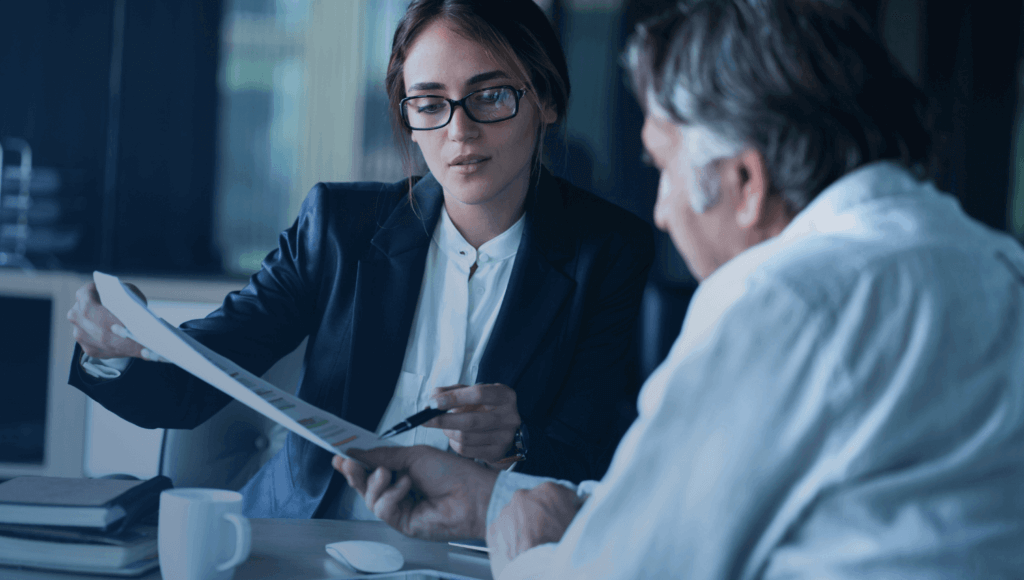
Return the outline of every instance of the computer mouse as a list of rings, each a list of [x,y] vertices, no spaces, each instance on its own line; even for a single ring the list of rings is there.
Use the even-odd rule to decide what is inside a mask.
[[[400,570],[404,565],[404,558],[398,549],[390,545],[378,542],[368,541],[341,541],[327,544],[324,548],[332,557],[341,562],[360,572],[377,573],[392,572]]]

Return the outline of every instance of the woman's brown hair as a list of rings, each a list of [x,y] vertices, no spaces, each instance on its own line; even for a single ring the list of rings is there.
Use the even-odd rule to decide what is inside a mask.
[[[421,32],[434,21],[443,21],[465,37],[482,45],[515,81],[532,88],[526,95],[540,110],[546,105],[553,106],[560,122],[564,118],[570,92],[570,85],[565,56],[552,26],[540,8],[531,0],[413,0],[399,23],[395,33],[385,83],[390,105],[390,115],[396,141],[402,154],[404,166],[411,185],[412,173],[409,132],[402,121],[399,104],[405,96],[404,65],[409,51]],[[539,146],[534,150],[534,164],[539,165],[540,153]],[[537,144],[543,141],[544,128],[542,124]]]

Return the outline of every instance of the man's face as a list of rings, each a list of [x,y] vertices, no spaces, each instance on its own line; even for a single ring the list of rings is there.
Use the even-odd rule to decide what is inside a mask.
[[[656,107],[650,107],[642,131],[642,139],[646,149],[660,173],[659,188],[654,213],[655,226],[667,232],[692,273],[698,280],[702,280],[738,253],[736,243],[740,234],[734,210],[735,200],[724,190],[719,201],[701,213],[696,212],[690,202],[690,195],[696,195],[697,181],[691,160],[693,156],[685,131],[690,130],[675,123]]]

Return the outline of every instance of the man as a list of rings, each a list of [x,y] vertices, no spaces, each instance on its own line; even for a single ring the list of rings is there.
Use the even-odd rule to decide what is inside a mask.
[[[823,0],[707,0],[696,2],[637,32],[628,59],[646,114],[643,142],[662,173],[654,221],[667,232],[695,274],[703,279],[676,345],[640,393],[638,418],[624,438],[604,479],[574,487],[514,473],[495,474],[456,457],[418,448],[372,450],[359,458],[378,468],[369,475],[353,461],[334,462],[379,518],[407,534],[438,539],[486,535],[495,578],[1012,578],[1024,572],[1024,254],[1016,242],[965,217],[955,201],[915,175],[929,153],[923,98],[890,57],[875,32],[845,3]]]

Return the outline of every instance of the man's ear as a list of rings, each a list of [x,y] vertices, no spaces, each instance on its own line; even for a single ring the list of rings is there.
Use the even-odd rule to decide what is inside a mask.
[[[749,229],[761,225],[766,218],[768,190],[768,181],[767,168],[761,153],[754,149],[748,148],[740,152],[733,160],[735,164],[732,168],[733,176],[736,180],[735,186],[738,190],[739,199],[737,204],[736,215],[737,224],[744,229]]]

